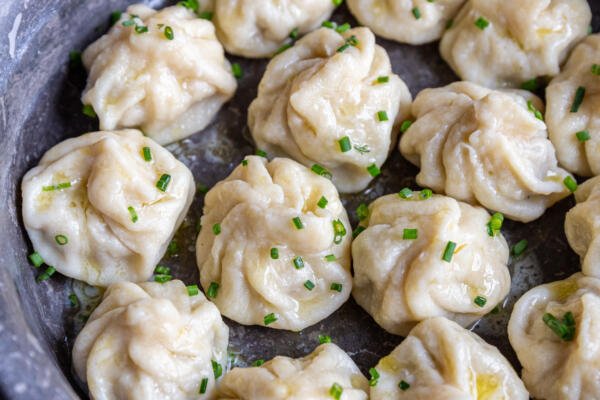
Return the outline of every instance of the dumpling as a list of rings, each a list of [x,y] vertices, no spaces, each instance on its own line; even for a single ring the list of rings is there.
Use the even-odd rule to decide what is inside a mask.
[[[111,132],[104,131],[90,133],[63,141],[46,152],[39,164],[25,175],[22,184],[23,205],[22,209],[24,224],[34,248],[48,264],[64,275],[84,281],[93,286],[105,286],[118,281],[144,281],[149,278],[190,206],[195,192],[194,180],[188,168],[174,158],[172,154],[135,129]]]
[[[550,139],[556,148],[558,160],[566,169],[575,174],[585,176],[600,175],[600,33],[589,36],[574,49],[568,61],[560,74],[552,80],[546,90],[547,107],[546,116]]]
[[[223,104],[233,96],[237,86],[222,46],[217,40],[212,23],[198,17],[185,7],[175,6],[156,11],[142,4],[137,4],[129,7],[108,33],[89,46],[82,55],[82,60],[89,73],[87,85],[82,96],[82,103],[92,106],[98,116],[101,129],[106,130],[128,127],[139,127],[149,136],[161,144],[167,144],[186,137],[205,128],[211,121]]]
[[[235,55],[254,58],[270,57],[276,53],[291,35],[293,36],[307,33],[320,26],[332,13],[335,7],[334,1],[329,0],[213,0],[209,2],[207,10],[214,10],[213,20],[217,29],[217,36],[228,52]]]
[[[319,346],[312,353],[305,357],[297,359],[279,356],[265,363],[261,367],[243,368],[235,368],[227,374],[220,384],[217,399],[224,400],[228,399],[249,400],[324,400],[338,399],[349,400],[367,400],[369,387],[367,381],[353,361],[344,351],[334,344],[328,343]],[[334,393],[341,393],[337,398]]]
[[[257,324],[274,328],[298,331],[316,323],[331,314],[347,300],[351,292],[352,282],[350,272],[350,226],[346,212],[332,183],[290,159],[275,159],[269,162],[263,157],[249,156],[225,179],[213,187],[206,195],[201,223],[202,227],[196,246],[198,266],[202,285],[224,316],[245,325]]]
[[[381,359],[375,368],[379,376],[370,391],[371,400],[474,400],[493,399],[528,400],[529,396],[527,390],[510,364],[496,348],[488,344],[477,335],[442,317],[425,320],[412,329],[408,337],[387,356]]]
[[[383,328],[392,333],[404,336],[420,321],[431,317],[445,316],[466,327],[489,312],[506,297],[510,288],[510,275],[507,267],[509,252],[507,243],[499,231],[488,226],[492,218],[484,209],[459,202],[449,197],[434,195],[428,199],[428,191],[411,192],[404,189],[400,195],[386,195],[375,200],[369,207],[369,216],[359,225],[365,228],[352,243],[352,253],[354,273],[353,294],[355,299]]]
[[[598,334],[600,327],[600,280],[578,273],[564,280],[538,286],[525,293],[515,305],[508,326],[509,339],[523,368],[522,377],[532,396],[537,399],[556,400],[600,399],[600,380],[598,379],[600,367],[600,338]]]
[[[175,280],[163,284],[151,282],[137,284],[126,282],[116,283],[108,288],[101,303],[92,314],[77,338],[73,350],[73,365],[77,376],[88,384],[91,397],[96,400],[123,399],[157,400],[214,399],[216,387],[215,383],[226,367],[228,338],[228,328],[222,320],[217,308],[200,293],[192,295],[181,281]]]
[[[559,73],[561,65],[572,48],[586,36],[591,20],[591,10],[586,0],[534,0],[524,1],[488,0],[468,0],[460,11],[451,28],[444,33],[440,45],[440,51],[443,58],[462,79],[493,88],[498,87],[518,87],[525,82],[540,76],[553,76]]]
[[[408,116],[411,95],[403,81],[392,72],[390,62],[385,50],[375,44],[375,36],[368,28],[356,28],[339,33],[332,29],[323,28],[309,34],[297,42],[292,48],[277,56],[270,62],[258,88],[258,96],[249,107],[248,120],[250,130],[258,148],[276,156],[287,156],[309,167],[316,166],[324,170],[324,174],[331,174],[333,182],[341,192],[356,192],[364,189],[379,171],[396,139],[396,122]]]
[[[577,254],[581,257],[582,263],[582,272],[586,275],[600,278],[600,177],[596,177],[587,181],[579,187],[575,193],[575,198],[578,204],[570,210],[566,215],[565,222],[565,231],[569,244]]]
[[[426,0],[348,0],[347,4],[351,12],[360,22],[373,30],[377,35],[403,43],[417,45],[435,41],[441,37],[446,27],[457,13],[465,0],[438,0],[434,1]]]
[[[401,138],[400,151],[410,162],[422,168],[416,179],[420,185],[469,203],[478,203],[489,209],[501,212],[511,219],[523,222],[529,222],[541,216],[548,207],[569,194],[566,185],[574,182],[567,172],[558,167],[554,149],[547,136],[546,126],[542,120],[543,105],[537,97],[526,91],[495,91],[467,82],[456,82],[445,87],[423,90],[416,98],[412,106],[412,112],[416,119]]]

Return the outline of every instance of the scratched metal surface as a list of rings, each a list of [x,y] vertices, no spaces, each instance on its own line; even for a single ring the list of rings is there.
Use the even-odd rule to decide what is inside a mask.
[[[80,66],[69,65],[68,51],[82,49],[106,31],[110,12],[126,7],[127,1],[87,1],[69,0],[32,3],[27,0],[4,1],[0,5],[0,52],[3,62],[0,68],[0,185],[0,202],[5,206],[0,213],[1,237],[5,246],[0,255],[0,355],[0,397],[19,399],[57,399],[86,398],[85,388],[76,382],[71,371],[70,351],[75,337],[82,325],[82,316],[89,312],[98,293],[73,280],[56,275],[48,283],[35,284],[36,271],[25,260],[31,249],[21,223],[19,185],[23,174],[35,165],[45,150],[64,139],[97,129],[97,122],[82,116],[79,97],[85,83],[85,73]],[[276,355],[303,356],[316,347],[318,334],[327,334],[349,353],[364,372],[400,343],[403,338],[386,333],[351,299],[329,318],[299,333],[244,326],[225,320],[231,329],[230,346],[232,365],[244,365],[258,358],[269,359]],[[568,246],[563,231],[564,214],[572,205],[572,199],[567,199],[551,209],[540,219],[528,225],[506,222],[505,237],[513,244],[523,238],[529,239],[529,249],[518,259],[511,259],[510,269],[513,280],[511,294],[498,314],[486,316],[473,329],[490,343],[498,346],[504,355],[519,368],[506,336],[506,325],[514,300],[534,285],[563,278],[578,270],[578,259]],[[197,183],[211,186],[229,174],[245,155],[254,151],[246,125],[246,109],[256,93],[258,83],[267,64],[266,60],[253,61],[229,56],[230,61],[242,64],[244,74],[234,99],[222,109],[214,123],[206,131],[167,147],[193,171]],[[457,79],[440,57],[435,44],[415,47],[378,39],[390,54],[394,71],[404,79],[414,96],[423,88],[445,85]],[[363,193],[343,197],[354,224],[356,205],[408,186],[415,187],[414,177],[418,171],[394,150],[383,169],[383,174]],[[194,255],[195,225],[202,212],[203,196],[198,195],[176,239],[179,245],[179,252],[162,260],[174,270],[174,275],[189,284],[199,282]],[[91,302],[76,308],[69,306],[68,295],[74,291]],[[343,5],[331,18],[338,22],[356,23]],[[589,0],[594,12],[594,32],[600,28],[600,0]],[[150,6],[162,7],[165,1],[149,1]]]

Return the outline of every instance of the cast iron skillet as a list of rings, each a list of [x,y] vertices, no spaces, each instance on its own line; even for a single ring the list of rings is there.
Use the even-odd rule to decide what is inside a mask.
[[[57,274],[48,282],[36,284],[35,278],[40,272],[28,264],[26,257],[32,251],[20,218],[20,182],[25,172],[36,165],[43,153],[59,141],[97,129],[97,121],[82,115],[79,97],[85,83],[85,72],[78,63],[69,63],[69,51],[83,49],[107,30],[111,11],[124,9],[129,2],[118,0],[44,0],[1,0],[0,5],[0,159],[0,240],[3,245],[0,254],[0,397],[15,399],[66,399],[87,398],[85,388],[76,382],[71,371],[70,350],[86,310],[69,305],[68,295],[82,286]],[[272,330],[261,327],[243,327],[229,320],[231,364],[244,366],[258,358],[269,359],[279,354],[297,357],[310,353],[317,343],[317,335],[324,332],[350,354],[364,372],[399,343],[402,338],[385,333],[353,300],[349,301],[328,319],[299,333]],[[553,207],[540,219],[527,225],[508,222],[504,231],[510,244],[527,237],[530,245],[526,253],[510,265],[513,282],[511,294],[498,314],[488,316],[473,329],[490,343],[498,346],[516,368],[520,368],[506,338],[506,323],[515,299],[532,286],[566,277],[579,270],[579,260],[567,245],[563,230],[564,214],[573,204],[570,198]],[[246,154],[253,152],[246,126],[246,112],[266,65],[266,60],[252,61],[231,57],[232,62],[241,62],[245,73],[235,98],[220,113],[216,121],[204,132],[168,148],[192,169],[197,182],[209,186],[228,175]],[[414,47],[378,39],[379,43],[388,49],[395,71],[405,80],[414,96],[423,88],[443,85],[458,79],[439,57],[436,44]],[[384,173],[363,194],[343,197],[354,224],[354,209],[361,201],[369,201],[383,194],[395,192],[405,186],[416,187],[414,180],[417,170],[402,158],[396,148],[383,169]],[[165,257],[164,263],[173,267],[176,276],[188,283],[198,283],[198,277],[194,258],[195,222],[200,217],[203,199],[200,193],[191,209],[190,215],[176,237],[181,249],[176,256]],[[600,0],[589,0],[594,13],[594,33],[600,29]],[[338,22],[356,23],[343,5],[332,18]],[[162,7],[167,3],[159,1],[147,1],[152,7]]]

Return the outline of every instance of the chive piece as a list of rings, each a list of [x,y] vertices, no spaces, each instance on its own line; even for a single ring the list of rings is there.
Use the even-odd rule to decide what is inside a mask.
[[[74,308],[79,306],[79,301],[77,296],[75,293],[71,293],[68,297],[70,304],[70,306]]]
[[[56,271],[54,267],[50,266],[48,266],[45,271],[36,278],[36,282],[39,283],[48,280]]]
[[[499,234],[503,224],[504,218],[503,214],[498,212],[497,212],[492,215],[487,225],[488,231],[488,235],[492,237],[497,235]]]
[[[379,122],[384,122],[389,120],[388,116],[386,111],[382,110],[377,112],[377,117]]]
[[[343,284],[335,282],[332,282],[330,286],[330,290],[340,292],[342,292],[343,286]]]
[[[413,123],[414,122],[410,120],[406,120],[401,123],[400,130],[401,133],[405,133],[410,127]]]
[[[343,392],[343,388],[337,383],[334,383],[331,387],[329,391],[330,396],[336,400],[340,400]]]
[[[376,386],[380,377],[380,375],[376,368],[370,368],[369,370],[370,378],[369,382],[369,386],[373,387]]]
[[[389,81],[389,76],[379,76],[377,79],[377,83],[381,84],[390,82]]]
[[[72,187],[71,182],[63,182],[55,185],[45,186],[42,187],[42,190],[45,191],[50,191],[66,189]]]
[[[536,118],[542,121],[544,121],[544,119],[542,113],[538,110],[536,108],[533,104],[532,101],[528,100],[527,103],[528,110],[532,112]]]
[[[173,256],[177,254],[179,250],[179,246],[178,244],[175,240],[171,240],[171,241],[167,247],[167,252],[169,256]]]
[[[338,26],[335,28],[336,32],[341,33],[343,33],[347,31],[351,28],[351,25],[347,22],[343,24]]]
[[[79,51],[70,51],[69,54],[69,59],[72,64],[81,64],[81,52]]]
[[[202,394],[206,393],[207,388],[209,379],[205,377],[201,381],[199,390],[199,394]]]
[[[142,152],[143,157],[146,162],[148,162],[152,161],[152,155],[150,147],[143,147]]]
[[[328,204],[328,200],[325,196],[321,196],[321,197],[317,203],[317,206],[322,209],[326,208],[327,204]]]
[[[269,157],[268,156],[267,152],[263,150],[259,149],[257,149],[255,153],[255,155],[265,158]]]
[[[265,360],[263,359],[259,359],[255,361],[251,364],[253,365],[251,366],[258,367],[262,366],[265,362]]]
[[[304,262],[302,258],[303,257],[297,256],[293,258],[293,262],[294,266],[296,269],[300,269],[304,268]]]
[[[38,252],[32,252],[28,257],[29,261],[37,268],[39,268],[44,262],[43,258],[41,256]]]
[[[270,257],[273,259],[278,259],[279,257],[279,253],[278,248],[273,247],[273,248],[270,249]]]
[[[332,0],[333,3],[336,7],[341,5],[343,1],[344,0]]]
[[[59,234],[55,236],[55,239],[56,243],[62,246],[67,244],[68,242],[68,237],[62,234]]]
[[[293,46],[292,45],[291,43],[286,43],[281,46],[281,47],[276,50],[275,55],[278,55],[284,52]]]
[[[445,27],[446,30],[448,30],[452,28],[454,24],[454,19],[449,19],[446,24]]]
[[[204,194],[205,194],[209,191],[209,187],[201,183],[198,183],[196,186],[197,192]]]
[[[319,334],[318,337],[319,344],[331,343],[332,341],[331,337],[327,335],[325,335]]]
[[[97,116],[92,105],[88,104],[84,104],[82,108],[82,113],[88,117],[92,118],[96,118]]]
[[[415,19],[417,19],[417,20],[421,18],[421,13],[418,7],[414,7],[411,11]]]
[[[128,208],[127,209],[130,215],[130,218],[133,223],[136,223],[138,220],[138,215],[136,211],[133,206],[128,206]]]
[[[443,260],[447,262],[451,262],[454,252],[456,248],[456,243],[451,241],[450,240],[447,244],[443,254],[442,259]]]
[[[398,192],[398,196],[403,199],[409,199],[413,197],[413,191],[409,188],[407,188],[405,187]]]
[[[351,46],[347,43],[343,45],[337,49],[337,52],[343,52]]]
[[[246,166],[248,165],[248,161],[247,159],[243,159],[241,163],[241,165],[245,167]]]
[[[418,238],[418,229],[414,228],[403,229],[403,239],[406,240],[414,240]]]
[[[325,260],[329,262],[333,262],[337,260],[336,256],[333,254],[329,254],[324,257]]]
[[[342,52],[349,48],[351,46],[355,47],[356,46],[357,46],[359,42],[355,35],[352,35],[352,36],[348,38],[345,40],[345,44],[341,46],[341,47],[337,49],[337,52]]]
[[[140,34],[148,32],[148,26],[136,25],[134,29],[137,34]]]
[[[199,8],[199,5],[198,0],[183,0],[176,3],[179,5],[189,9],[195,12],[197,12]]]
[[[366,168],[368,172],[372,177],[376,177],[381,174],[381,170],[377,166],[376,164],[371,164]]]
[[[542,318],[544,323],[561,339],[564,341],[569,341],[573,340],[575,336],[576,326],[574,318],[572,312],[568,311],[563,317],[562,321],[558,319],[550,313],[545,313]]]
[[[477,306],[482,308],[486,305],[487,301],[487,300],[485,297],[481,296],[476,296],[473,301]]]
[[[304,225],[300,217],[295,217],[292,219],[293,225],[294,223],[295,228],[299,230],[304,229]]]
[[[591,68],[591,70],[592,74],[600,76],[600,65],[596,64],[593,64]]]
[[[289,34],[289,38],[293,40],[296,40],[298,38],[299,34],[299,30],[298,28],[294,28]]]
[[[326,28],[333,29],[337,28],[337,24],[335,22],[329,21],[324,21],[321,25],[321,26]]]
[[[516,256],[520,256],[526,249],[528,245],[528,241],[526,239],[522,239],[513,246],[512,251],[513,255]]]
[[[357,208],[356,210],[356,214],[360,222],[368,218],[369,216],[369,211],[368,207],[365,203],[361,203]]]
[[[168,186],[171,180],[171,176],[168,174],[162,174],[156,184],[156,186],[160,191],[165,192],[166,192]]]
[[[154,273],[154,274],[161,275],[170,275],[171,273],[170,267],[159,265],[155,268]]]
[[[221,227],[220,223],[216,223],[212,226],[212,230],[214,234],[215,235],[219,235],[221,232]]]
[[[578,186],[578,185],[574,178],[570,176],[566,176],[563,181],[563,183],[568,190],[573,193],[577,190]]]
[[[360,225],[358,226],[357,226],[353,232],[353,239],[354,239],[363,232],[366,228]]]
[[[521,84],[521,89],[526,90],[533,92],[534,92],[539,89],[540,85],[537,78],[533,78],[533,79],[526,81]]]
[[[341,152],[347,152],[351,150],[352,149],[352,145],[349,137],[347,136],[345,136],[338,141],[338,142],[340,149]]]
[[[304,282],[304,286],[307,290],[312,291],[314,289],[315,285],[311,280],[308,280]]]
[[[119,21],[122,15],[122,12],[120,11],[115,11],[110,14],[110,25],[112,26],[117,22]]]
[[[481,30],[483,31],[484,30],[489,26],[489,21],[487,20],[483,17],[479,17],[475,22],[475,26]]]
[[[198,295],[199,293],[199,287],[196,285],[188,285],[186,287],[188,295],[188,296],[192,297]]]
[[[166,26],[164,29],[164,36],[169,40],[173,40],[174,38],[174,34],[173,30],[170,26]]]
[[[122,21],[122,26],[127,27],[129,27],[135,25],[135,21],[132,19],[128,19],[130,20],[127,20],[123,22]]]
[[[426,200],[432,197],[433,193],[431,189],[427,189],[427,188],[420,191],[419,196],[422,200]]]
[[[211,282],[207,291],[207,297],[212,298],[216,298],[218,294],[219,288],[220,287],[218,283],[216,282]]]
[[[206,11],[198,13],[198,16],[200,19],[209,20],[209,21],[213,19],[213,17],[214,13],[209,11]]]
[[[243,71],[241,65],[238,63],[234,63],[231,65],[233,77],[234,76],[237,79],[241,79],[243,76]],[[265,155],[264,157],[266,157],[266,152]]]
[[[369,146],[365,144],[366,145],[358,146],[356,145],[355,144],[354,149],[361,154],[365,154],[370,152],[370,150]]]
[[[324,167],[318,164],[313,164],[311,168],[312,171],[318,175],[322,176],[328,179],[330,179],[332,178],[332,174]]]
[[[222,376],[223,370],[221,364],[214,360],[211,360],[212,367],[215,380]]]
[[[577,139],[582,143],[587,141],[591,139],[591,137],[588,130],[582,130],[584,131],[580,131],[575,134]]]
[[[586,91],[584,87],[581,86],[577,88],[574,99],[570,111],[572,113],[577,113],[584,99],[585,93]]]
[[[334,234],[334,244],[340,244],[347,233],[346,229],[344,225],[341,220],[337,219],[337,220],[332,221],[332,223]]]
[[[410,388],[410,384],[403,380],[401,380],[398,386],[403,391],[405,391],[409,389]]]
[[[172,276],[170,275],[155,275],[154,280],[156,282],[161,284],[172,280]]]
[[[277,321],[278,318],[277,317],[274,313],[271,313],[264,316],[264,325],[267,326],[276,321]]]

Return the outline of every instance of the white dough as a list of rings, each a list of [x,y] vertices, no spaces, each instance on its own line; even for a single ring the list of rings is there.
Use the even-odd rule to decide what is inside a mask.
[[[376,385],[371,387],[370,396],[371,400],[528,400],[529,396],[527,390],[510,364],[496,348],[488,344],[477,335],[442,317],[437,317],[420,322],[393,352],[380,360],[376,367],[380,377]],[[398,387],[402,380],[410,386],[403,391]]]
[[[368,28],[355,28],[341,34],[332,29],[322,28],[309,34],[297,42],[292,48],[277,56],[270,62],[260,84],[257,97],[250,106],[248,114],[248,123],[257,147],[275,156],[287,156],[309,167],[317,163],[331,171],[333,181],[340,192],[356,192],[364,189],[373,178],[367,169],[371,164],[379,167],[384,163],[395,141],[397,129],[393,129],[398,122],[408,116],[411,95],[403,81],[392,72],[387,52],[375,43],[375,36]],[[343,153],[339,142],[344,137],[348,138],[352,146],[351,150]],[[357,46],[347,45],[344,51],[338,51],[351,38],[356,38]],[[377,114],[383,110],[387,115],[387,121],[381,121]],[[377,82],[377,77],[387,77],[390,81],[382,83]],[[366,147],[361,153],[356,147]]]
[[[459,202],[449,197],[436,195],[424,201],[420,197],[422,192],[413,192],[411,199],[402,199],[396,194],[380,197],[369,206],[369,217],[360,223],[367,228],[352,243],[354,278],[353,297],[387,331],[404,336],[420,321],[431,317],[444,316],[457,322],[463,326],[467,326],[488,313],[507,296],[510,286],[510,277],[507,267],[509,252],[506,241],[501,234],[489,236],[487,225],[491,217],[484,209]],[[441,258],[449,241],[456,243],[456,249],[450,263]],[[403,239],[405,229],[417,229],[417,239]],[[482,296],[487,301],[482,308],[473,302],[477,296]]]
[[[458,12],[466,0],[348,0],[347,3],[352,13],[361,23],[370,28],[378,35],[395,41],[417,45],[434,41],[440,38],[449,22]]]
[[[136,284],[127,282],[116,283],[108,288],[101,303],[92,314],[76,340],[73,350],[74,369],[79,378],[87,382],[92,400],[167,400],[214,399],[216,386],[213,362],[218,363],[225,371],[227,359],[228,328],[223,322],[217,308],[200,293],[195,296],[189,296],[186,287],[181,281],[175,280],[163,284],[153,283]],[[201,381],[208,378],[205,394],[199,394]]]
[[[201,219],[202,229],[196,244],[197,260],[202,285],[207,291],[213,282],[219,285],[218,294],[213,300],[223,315],[239,323],[265,325],[264,316],[274,313],[277,320],[267,326],[278,329],[301,330],[322,320],[341,306],[351,294],[350,255],[351,228],[344,208],[332,183],[290,159],[275,159],[270,162],[261,157],[250,156],[225,179],[212,188],[205,197],[204,214]],[[344,235],[334,236],[334,221],[345,229]],[[324,209],[317,206],[322,196],[328,201]],[[304,228],[298,229],[292,221],[298,217]],[[335,282],[342,285],[341,292],[330,288]],[[309,280],[315,285],[311,291],[304,286]],[[293,263],[297,256],[302,258],[303,266]],[[273,258],[270,251],[277,248],[278,258]],[[328,261],[324,258],[333,254],[336,260]]]
[[[82,96],[82,103],[92,105],[100,121],[100,128],[106,130],[128,127],[139,127],[149,136],[161,144],[167,144],[186,137],[205,128],[212,120],[223,104],[233,96],[237,86],[236,80],[232,75],[229,62],[225,59],[223,47],[217,40],[213,23],[199,18],[190,10],[181,6],[174,6],[156,11],[140,3],[129,7],[108,33],[89,46],[83,54],[82,60],[89,73],[87,85]],[[168,26],[173,30],[173,40],[169,40],[164,34]],[[136,33],[136,27],[147,27],[148,31],[144,33]]]
[[[103,131],[90,133],[63,141],[46,152],[39,164],[24,176],[22,186],[24,224],[35,250],[40,253],[47,265],[53,266],[63,275],[84,281],[95,286],[105,286],[118,281],[144,281],[149,278],[190,206],[195,190],[193,176],[187,167],[175,159],[172,154],[135,129],[111,132]],[[172,176],[165,192],[160,191],[156,186],[163,173]],[[153,161],[146,162],[142,155],[143,147],[149,147]],[[61,246],[56,239],[56,235],[64,235],[68,242]],[[53,190],[48,189],[64,182],[71,187]],[[133,208],[138,219],[135,223],[128,208]]]
[[[217,398],[222,400],[330,400],[334,398],[328,393],[335,382],[343,389],[341,400],[367,400],[369,387],[367,381],[353,361],[344,351],[334,344],[328,343],[319,346],[312,353],[305,357],[296,359],[278,356],[259,367],[245,368],[236,368],[227,374],[219,386],[219,392]]]
[[[546,90],[547,107],[546,116],[550,139],[556,148],[558,160],[564,168],[573,173],[583,176],[600,176],[600,34],[595,34],[587,37],[575,48],[561,73],[552,80]],[[571,112],[576,93],[579,87],[584,87],[585,95],[577,112]],[[584,142],[579,141],[575,133],[585,131],[589,133],[590,139]],[[598,65],[596,73],[591,72],[594,65]]]
[[[503,91],[491,90],[469,82],[456,82],[444,87],[423,90],[416,98],[412,106],[412,113],[417,119],[400,139],[400,152],[411,162],[421,168],[416,180],[420,185],[469,203],[478,203],[489,209],[501,212],[511,219],[527,222],[537,219],[552,205],[569,194],[563,182],[568,173],[558,167],[554,148],[548,139],[546,126],[528,107],[535,107],[542,114],[544,106],[537,97],[526,91]]]
[[[587,275],[600,278],[600,177],[595,177],[580,185],[575,193],[575,197],[577,204],[566,214],[565,223],[565,231],[569,244],[577,254],[581,257],[582,265],[582,272]]]
[[[525,293],[514,306],[508,326],[509,339],[523,368],[522,377],[533,398],[549,400],[591,400],[600,398],[600,338],[597,334],[600,330],[600,280],[577,273],[564,280],[538,286]],[[567,312],[572,312],[575,323],[575,330],[573,340],[563,340],[544,323],[543,318],[546,313],[551,313],[557,320],[562,320]]]
[[[474,82],[491,88],[502,87],[518,87],[524,82],[540,76],[553,76],[559,73],[561,65],[572,48],[587,35],[591,20],[591,10],[586,0],[530,0],[526,1],[490,0],[468,0],[460,11],[454,22],[453,26],[444,33],[440,45],[441,55],[461,79]],[[486,22],[490,24],[483,29],[477,26],[476,22],[483,28]]]

